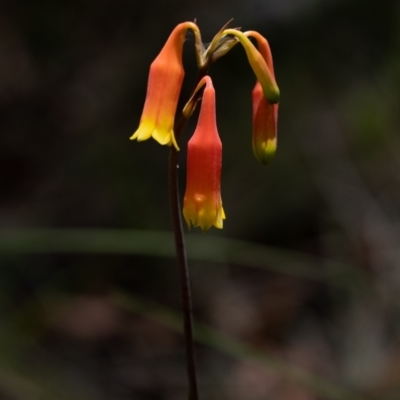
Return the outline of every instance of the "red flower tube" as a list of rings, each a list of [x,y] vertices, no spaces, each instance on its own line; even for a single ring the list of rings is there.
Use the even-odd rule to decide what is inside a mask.
[[[207,230],[212,226],[222,229],[225,215],[222,205],[220,189],[220,185],[222,161],[222,144],[218,134],[216,123],[215,98],[215,91],[210,77],[206,75],[200,83],[196,91],[205,83],[206,85],[203,93],[200,113],[198,123],[195,131],[188,143],[187,162],[187,178],[186,189],[184,200],[183,215],[189,227],[193,226],[196,227],[200,226],[203,231]]]

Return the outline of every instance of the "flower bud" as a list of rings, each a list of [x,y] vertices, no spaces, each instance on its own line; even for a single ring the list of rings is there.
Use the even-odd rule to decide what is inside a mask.
[[[264,164],[268,164],[274,156],[277,148],[277,130],[278,108],[278,104],[269,104],[265,98],[262,91],[261,85],[257,82],[252,92],[253,124],[253,129],[252,144],[253,152],[257,160]]]
[[[253,126],[253,131],[252,142],[253,152],[257,160],[264,164],[268,164],[275,154],[277,146],[277,130],[278,108],[278,104],[271,104],[265,99],[260,82],[257,81],[252,92]],[[253,31],[243,33],[247,36],[254,37],[257,41],[259,51],[266,63],[272,76],[274,77],[274,71],[271,51],[267,40],[257,32]]]

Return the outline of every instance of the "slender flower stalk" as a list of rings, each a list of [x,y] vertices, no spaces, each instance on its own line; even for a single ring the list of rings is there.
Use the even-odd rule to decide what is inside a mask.
[[[178,270],[181,290],[181,300],[182,304],[184,336],[185,341],[186,361],[187,374],[189,383],[189,393],[188,400],[199,400],[197,376],[197,370],[194,341],[193,324],[192,298],[191,294],[189,270],[188,265],[180,205],[178,179],[178,151],[173,145],[170,149],[168,172],[169,182],[169,196],[172,221]],[[176,128],[178,140],[182,133],[187,121],[187,120],[182,114]]]
[[[169,186],[169,193],[170,205],[177,261],[181,287],[182,308],[184,323],[184,331],[186,355],[186,361],[189,384],[189,400],[199,400],[197,377],[197,370],[195,352],[193,326],[193,320],[192,303],[189,272],[183,228],[179,195],[178,174],[178,150],[172,145],[170,150],[168,170]],[[190,117],[182,113],[176,125],[176,139],[179,144],[179,142],[187,122]],[[207,73],[207,68],[200,68],[196,82],[196,85]]]

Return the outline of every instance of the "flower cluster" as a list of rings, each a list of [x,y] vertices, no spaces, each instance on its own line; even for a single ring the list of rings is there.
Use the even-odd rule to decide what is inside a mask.
[[[184,198],[183,214],[188,226],[200,227],[204,232],[212,226],[222,228],[225,215],[222,205],[220,188],[222,157],[222,144],[217,131],[215,101],[215,91],[208,70],[209,66],[218,59],[228,53],[231,48],[238,43],[242,44],[250,65],[257,79],[252,95],[253,115],[253,126],[252,145],[255,158],[266,165],[275,154],[277,145],[277,126],[278,104],[280,94],[275,79],[272,57],[268,41],[256,31],[243,32],[238,29],[227,29],[227,25],[222,28],[213,39],[207,48],[202,44],[199,27],[193,22],[184,22],[175,27],[163,48],[150,67],[145,104],[139,126],[130,139],[141,141],[153,137],[159,144],[172,146],[177,152],[180,132],[175,137],[174,128],[177,106],[184,77],[184,69],[182,59],[182,51],[187,31],[190,29],[194,34],[197,64],[199,68],[199,80],[197,86],[182,112],[181,121],[189,120],[201,96],[201,107],[197,127],[188,143],[186,192]],[[249,39],[256,39],[257,49]]]

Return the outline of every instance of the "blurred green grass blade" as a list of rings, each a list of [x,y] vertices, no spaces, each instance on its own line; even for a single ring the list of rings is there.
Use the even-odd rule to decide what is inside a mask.
[[[0,230],[0,254],[31,254],[64,253],[138,255],[161,257],[175,257],[175,253],[172,233],[160,231],[112,229],[18,229]],[[335,285],[348,287],[356,280],[366,280],[361,272],[348,265],[327,259],[322,259],[302,253],[235,239],[222,238],[217,236],[189,233],[186,238],[188,257],[192,260],[222,263],[228,263],[250,267],[259,268],[309,279],[328,282]]]
[[[152,231],[108,229],[87,229],[83,228],[73,229],[52,229],[18,229],[0,230],[0,253],[77,253],[116,254],[138,254],[160,256],[172,256],[174,251],[173,242],[173,238],[171,234],[167,232]]]
[[[195,335],[196,341],[203,344],[211,347],[221,352],[238,359],[254,362],[267,368],[284,378],[300,385],[316,395],[321,396],[325,399],[334,400],[368,400],[367,398],[352,391],[293,365],[283,360],[265,353],[261,352],[255,348],[225,335],[214,329],[204,324],[195,323]],[[162,324],[181,334],[183,324],[181,318],[178,313],[171,309],[141,297],[122,294],[117,294],[114,301],[121,307],[126,310],[137,313],[145,317]]]

